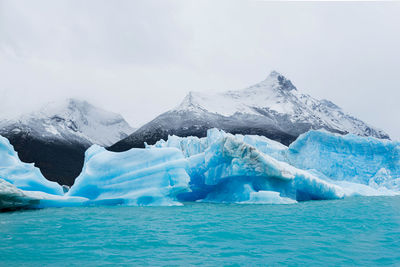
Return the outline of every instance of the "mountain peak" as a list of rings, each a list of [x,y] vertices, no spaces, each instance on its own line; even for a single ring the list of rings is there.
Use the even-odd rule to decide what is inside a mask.
[[[267,76],[267,78],[262,82],[265,83],[269,83],[276,84],[279,89],[286,91],[290,91],[294,90],[297,91],[297,89],[292,83],[292,82],[283,75],[280,73],[274,70]]]
[[[76,112],[81,112],[85,113],[89,110],[95,108],[95,107],[86,101],[74,98],[67,98],[60,101],[51,101],[46,103],[46,104],[30,113],[22,115],[21,118],[29,118],[33,117],[38,118],[51,117],[55,115],[60,115],[64,114],[64,115]]]
[[[275,70],[272,70],[268,76],[266,77],[269,78],[275,78],[279,76],[284,76]]]
[[[21,116],[13,120],[0,120],[0,135],[8,138],[22,160],[26,162],[34,162],[36,166],[40,167],[42,172],[46,178],[63,184],[72,185],[75,179],[81,171],[84,158],[84,153],[87,148],[94,144],[104,146],[108,146],[126,137],[134,131],[124,119],[121,115],[107,111],[95,106],[84,100],[70,98],[59,101],[54,101],[46,104],[42,107],[21,115]]]
[[[133,130],[120,114],[114,113],[95,106],[85,100],[73,98],[69,98],[59,101],[55,101],[49,102],[42,107],[29,113],[22,114],[17,120],[3,121],[4,126],[15,124],[14,123],[20,124],[13,128],[29,128],[31,132],[35,132],[39,138],[48,138],[46,139],[57,138],[62,140],[82,142],[88,144],[95,144],[107,146],[130,134]]]
[[[85,106],[93,106],[90,103],[85,100],[74,98],[68,98],[65,100],[68,106],[78,107]]]

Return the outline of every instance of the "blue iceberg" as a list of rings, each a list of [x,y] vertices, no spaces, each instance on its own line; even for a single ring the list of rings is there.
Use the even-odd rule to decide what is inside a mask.
[[[140,149],[133,149],[120,153],[110,152],[95,144],[86,151],[83,170],[69,191],[64,194],[61,186],[56,183],[48,181],[41,175],[40,171],[31,164],[22,163],[18,158],[12,147],[6,139],[2,138],[3,143],[0,152],[0,159],[3,159],[0,171],[0,209],[33,208],[99,205],[182,205],[175,199],[178,194],[189,191],[188,183],[190,179],[186,171],[187,161],[180,150],[173,148],[156,149],[152,150]]]
[[[190,185],[192,192],[186,194],[183,199],[187,200],[246,203],[263,203],[262,198],[254,196],[268,196],[266,202],[271,203],[273,196],[278,196],[275,203],[282,203],[282,198],[298,201],[342,198],[347,196],[362,195],[370,196],[379,195],[396,195],[400,190],[400,174],[399,170],[400,162],[400,143],[384,140],[347,135],[343,136],[322,131],[310,131],[302,135],[288,147],[262,136],[250,135],[234,135],[215,129],[210,129],[206,138],[170,136],[167,141],[161,140],[154,145],[146,148],[174,147],[182,150],[183,154],[188,158],[189,163],[187,171],[191,178]],[[265,192],[276,192],[273,195]]]
[[[32,208],[98,205],[180,205],[185,202],[192,201],[223,203],[264,204],[286,204],[310,200],[337,199],[358,195],[398,195],[400,190],[400,143],[391,141],[347,135],[343,136],[322,131],[311,131],[302,135],[288,147],[262,136],[250,135],[234,135],[215,129],[210,129],[205,138],[169,136],[167,140],[161,140],[153,145],[146,145],[145,149],[133,149],[120,153],[108,151],[96,144],[86,151],[83,170],[69,191],[64,194],[61,186],[45,179],[37,168],[30,164],[22,163],[7,140],[0,137],[0,209],[24,207]]]
[[[82,172],[66,195],[73,197],[83,197],[89,199],[91,204],[102,204],[113,205],[117,204],[134,205],[175,205],[179,204],[176,200],[177,195],[189,190],[188,185],[190,179],[186,171],[187,160],[183,156],[180,150],[173,148],[156,149],[152,150],[140,149],[132,149],[128,151],[118,153],[108,151],[98,145],[94,145],[86,151],[84,166]]]
[[[321,176],[325,176],[332,180],[352,182],[371,186],[375,188],[384,187],[398,191],[400,190],[400,143],[387,140],[381,140],[370,137],[360,137],[352,134],[344,135],[332,134],[322,131],[310,131],[300,136],[294,143],[289,146],[286,154],[287,160],[290,164],[302,169],[311,169],[319,172]]]
[[[182,201],[198,201],[238,203],[290,203],[298,201],[317,199],[331,199],[342,198],[344,194],[340,187],[329,183],[308,172],[296,168],[283,161],[280,161],[271,156],[272,154],[281,159],[288,148],[264,137],[233,135],[212,128],[205,139],[172,137],[173,142],[163,141],[147,148],[174,146],[182,149],[185,155],[192,155],[188,157],[189,164],[187,170],[191,178],[190,183],[191,192],[180,196]],[[260,146],[263,151],[269,151],[270,155],[264,153],[244,141]],[[193,147],[200,148],[199,153],[192,156]],[[198,146],[194,145],[194,141],[198,141]],[[184,151],[190,149],[190,154]]]
[[[53,207],[60,207],[81,206],[87,203],[87,199],[78,197],[72,197],[50,194],[44,192],[38,191],[28,191],[22,190],[18,188],[14,185],[8,182],[3,179],[0,179],[0,210],[11,210],[23,208],[36,209],[40,208]]]
[[[0,136],[0,210],[6,209],[27,208],[33,208],[56,207],[81,205],[87,199],[65,196],[62,188],[58,183],[49,181],[42,175],[39,169],[30,164],[21,162],[17,154],[7,139]]]
[[[58,195],[63,195],[63,190],[61,186],[55,182],[51,182],[44,177],[38,168],[34,167],[33,163],[31,164],[21,162],[17,154],[8,140],[0,135],[0,179],[3,179],[9,183],[22,190],[31,191],[37,191],[44,192],[49,194]]]

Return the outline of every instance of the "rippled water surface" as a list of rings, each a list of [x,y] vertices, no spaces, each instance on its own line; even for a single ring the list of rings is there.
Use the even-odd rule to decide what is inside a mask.
[[[335,201],[317,201],[288,205],[256,205],[188,204],[178,207],[108,207],[64,208],[0,213],[0,266],[64,266],[69,265],[84,266],[109,264],[144,265],[306,265],[324,265],[328,266],[341,265],[400,265],[400,197],[361,197]]]

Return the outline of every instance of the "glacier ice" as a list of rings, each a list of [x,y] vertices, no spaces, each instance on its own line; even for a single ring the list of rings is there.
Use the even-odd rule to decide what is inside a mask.
[[[60,207],[81,206],[87,203],[88,199],[79,197],[72,197],[50,194],[44,192],[38,191],[28,191],[22,190],[18,188],[14,185],[8,182],[3,179],[0,179],[0,210],[11,210],[25,208],[35,209],[39,208],[54,207]]]
[[[18,208],[29,207],[38,204],[39,201],[35,198],[29,196],[22,191],[24,190],[19,189],[10,183],[4,180],[5,179],[0,179],[0,209],[14,209]]]
[[[32,174],[27,176],[16,177],[11,181],[7,179],[0,179],[0,209],[31,208],[74,206],[103,205],[181,205],[176,200],[177,195],[189,190],[188,184],[190,178],[186,172],[187,162],[180,150],[173,148],[156,149],[152,150],[140,149],[133,149],[120,153],[110,152],[97,145],[93,145],[86,152],[83,170],[73,186],[64,194],[61,186],[55,184],[59,190],[53,192],[44,186],[50,181],[43,181],[36,177],[35,183],[21,183],[22,178],[27,177],[33,179],[34,169],[31,170]],[[34,184],[35,188],[26,187],[25,184]],[[20,182],[12,184],[12,181]],[[5,154],[3,150],[0,154]]]
[[[376,187],[380,185],[385,185],[393,189],[390,184],[395,178],[400,178],[400,143],[387,140],[381,140],[370,137],[361,137],[350,134],[344,136],[336,134],[327,133],[323,131],[310,131],[300,135],[298,139],[290,145],[286,155],[290,164],[302,169],[313,169],[334,180],[344,180]]]
[[[183,202],[194,201],[223,203],[262,204],[290,204],[298,201],[336,199],[358,195],[372,196],[381,195],[398,195],[400,190],[400,146],[399,142],[347,135],[343,136],[322,131],[310,131],[302,135],[288,147],[262,136],[250,135],[233,135],[217,129],[210,129],[205,138],[171,136],[166,140],[161,140],[153,145],[146,145],[145,149],[133,149],[123,152],[111,152],[95,144],[86,151],[83,169],[73,186],[65,194],[62,187],[55,183],[47,181],[33,165],[20,162],[16,154],[6,139],[0,137],[0,208],[25,207],[37,208],[46,207],[97,205],[179,205]]]
[[[0,178],[6,181],[20,189],[28,191],[39,191],[44,192],[50,194],[59,195],[63,195],[62,187],[55,182],[51,182],[44,177],[38,168],[31,164],[21,162],[17,154],[8,140],[0,135]]]
[[[186,171],[187,160],[183,156],[181,151],[175,148],[168,148],[148,150],[146,149],[133,149],[123,152],[118,153],[109,151],[97,145],[94,145],[86,151],[84,166],[82,172],[66,195],[87,198],[93,203],[107,204],[112,205],[116,204],[137,205],[170,205],[179,204],[176,200],[177,195],[188,190],[189,177]]]
[[[292,204],[298,202],[290,198],[282,197],[281,197],[279,192],[271,191],[259,191],[257,192],[253,190],[248,186],[246,186],[246,188],[249,192],[249,199],[245,201],[238,202],[238,203],[243,204]]]
[[[254,147],[239,140],[229,134],[216,140],[201,154],[189,157],[190,167],[188,171],[191,176],[191,186],[192,192],[187,193],[182,200],[197,200],[215,202],[242,202],[251,201],[256,202],[257,196],[262,196],[263,192],[272,191],[280,193],[280,195],[273,195],[269,194],[268,198],[270,203],[273,196],[276,196],[276,203],[282,203],[281,198],[289,198],[293,200],[300,201],[315,199],[333,199],[343,197],[343,192],[340,187],[326,182],[311,174],[303,170],[298,169],[285,162],[279,161],[272,157],[259,151]]]
[[[396,195],[400,188],[400,143],[392,141],[361,137],[349,134],[344,136],[323,131],[310,131],[302,135],[288,147],[262,136],[250,135],[234,135],[215,129],[210,129],[206,138],[170,136],[167,141],[161,140],[154,145],[146,148],[174,147],[179,148],[188,159],[189,163],[187,171],[191,178],[190,184],[192,192],[186,194],[184,200],[194,200],[224,202],[239,202],[254,201],[256,194],[262,195],[266,192],[278,192],[280,197],[287,198],[298,201],[317,199],[331,199],[357,195]],[[280,203],[279,197],[275,203]]]

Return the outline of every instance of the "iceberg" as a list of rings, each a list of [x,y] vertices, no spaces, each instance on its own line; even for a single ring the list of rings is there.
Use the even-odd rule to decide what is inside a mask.
[[[190,201],[237,202],[264,203],[259,196],[267,196],[269,204],[276,195],[276,203],[282,203],[281,198],[289,199],[293,201],[300,201],[322,199],[332,199],[358,195],[372,196],[381,195],[393,195],[398,194],[400,187],[400,146],[398,142],[367,137],[361,137],[349,134],[344,136],[330,133],[322,130],[308,132],[302,135],[288,147],[262,136],[250,135],[233,135],[217,129],[210,129],[205,138],[169,136],[167,141],[161,140],[152,146],[145,146],[149,149],[167,147],[174,147],[182,150],[189,162],[187,171],[191,178],[190,185],[192,192],[185,194],[183,200]]]
[[[89,199],[78,197],[69,197],[64,195],[63,188],[58,183],[47,180],[33,164],[23,163],[19,158],[9,141],[0,135],[0,210],[11,210],[23,208],[37,208],[54,207],[77,206],[83,205]]]
[[[241,141],[230,135],[226,135],[225,137],[218,139],[207,149],[201,154],[189,157],[190,167],[188,171],[191,176],[191,186],[192,192],[186,194],[182,199],[185,200],[196,200],[214,202],[231,202],[235,203],[248,202],[256,203],[257,202],[264,203],[265,196],[268,200],[267,203],[284,203],[316,199],[331,199],[342,198],[344,194],[340,187],[326,182],[311,174],[303,170],[298,169],[261,152],[254,147]],[[284,201],[281,199],[291,199],[291,201]],[[277,192],[273,194],[267,192]]]
[[[19,189],[10,183],[4,180],[5,179],[0,179],[0,210],[24,208],[31,207],[38,204],[40,202],[34,197],[32,197],[24,193],[23,190]]]
[[[290,145],[287,151],[287,160],[290,164],[302,169],[310,169],[315,170],[327,177],[333,180],[352,182],[372,186],[376,188],[382,186],[399,191],[400,165],[400,143],[387,140],[382,140],[371,137],[360,137],[352,134],[342,135],[329,133],[321,131],[310,131],[299,136],[297,140]]]
[[[90,200],[90,204],[119,205],[180,205],[176,200],[178,195],[189,190],[188,184],[190,179],[186,171],[187,166],[187,161],[180,150],[173,148],[154,149],[150,150],[142,149],[133,149],[123,152],[111,152],[97,145],[93,145],[85,152],[85,160],[82,172],[66,195],[73,197],[83,197]]]
[[[353,196],[399,195],[400,191],[400,142],[347,135],[332,134],[322,130],[306,132],[288,147],[262,136],[252,135],[235,135],[216,129],[210,129],[204,138],[171,136],[143,149],[134,148],[124,152],[111,152],[95,144],[86,151],[83,169],[73,186],[69,189],[47,180],[41,175],[40,171],[31,164],[22,163],[6,138],[0,138],[0,209],[59,207],[68,206],[111,205],[157,206],[180,205],[185,202],[192,201],[223,203],[258,204],[292,204],[300,201],[338,199]]]
[[[33,163],[23,163],[19,158],[13,147],[7,139],[1,136],[0,137],[0,179],[2,179],[22,190],[29,191],[37,191],[44,192],[49,194],[58,195],[63,195],[63,189],[58,183],[47,180],[42,174],[39,169],[35,167]]]
[[[40,171],[31,164],[22,163],[6,138],[1,137],[0,158],[0,210],[24,208],[34,208],[99,205],[182,205],[176,199],[179,194],[190,190],[188,186],[190,178],[186,171],[188,162],[180,150],[173,148],[156,149],[152,150],[140,149],[133,149],[120,153],[110,152],[97,145],[90,147],[85,154],[85,160],[82,172],[73,185],[65,194],[62,186],[47,180],[41,175]]]
[[[18,188],[12,184],[8,182],[3,179],[0,179],[0,211],[3,210],[30,209],[35,209],[51,207],[62,207],[81,206],[87,203],[88,199],[84,198],[76,197],[72,197],[56,195],[38,191],[28,191],[22,190]]]

